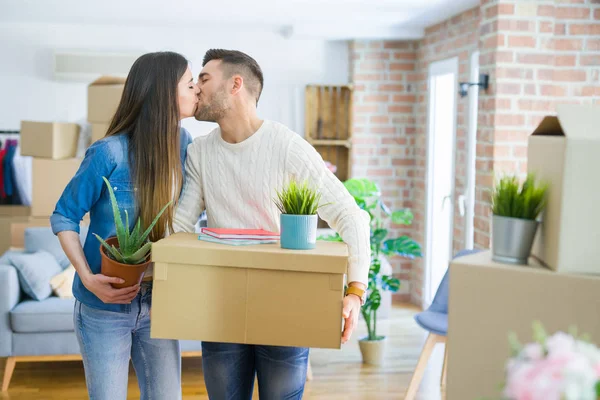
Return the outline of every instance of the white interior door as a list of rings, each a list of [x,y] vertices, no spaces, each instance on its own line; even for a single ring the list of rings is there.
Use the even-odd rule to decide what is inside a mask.
[[[458,57],[430,64],[429,72],[429,99],[428,132],[427,203],[426,246],[425,256],[426,270],[425,294],[424,298],[426,305],[430,304],[445,273],[452,254],[455,159],[456,111],[458,68]]]

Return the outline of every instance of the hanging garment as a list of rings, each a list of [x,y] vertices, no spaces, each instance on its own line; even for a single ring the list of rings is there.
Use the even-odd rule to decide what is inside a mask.
[[[3,162],[4,189],[7,197],[12,198],[13,192],[13,179],[12,168],[13,170],[12,162],[16,148],[16,143],[11,140],[7,141],[6,153]]]
[[[19,200],[19,204],[30,206],[32,199],[32,157],[26,156],[22,156],[20,152],[20,145],[17,145],[13,161],[13,176],[14,180],[13,182],[14,190]]]
[[[6,197],[6,193],[4,187],[4,175],[3,171],[4,171],[3,165],[3,161],[5,157],[7,149],[3,148],[0,152],[0,199],[5,199]]]

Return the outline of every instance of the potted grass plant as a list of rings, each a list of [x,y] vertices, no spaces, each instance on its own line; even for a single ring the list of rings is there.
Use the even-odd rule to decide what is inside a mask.
[[[123,279],[124,283],[111,285],[117,288],[128,287],[140,283],[146,270],[151,262],[151,243],[147,238],[160,217],[172,202],[167,203],[146,230],[142,231],[141,221],[139,217],[133,229],[130,229],[128,212],[124,209],[125,217],[125,224],[123,221],[114,192],[108,180],[102,177],[108,189],[111,202],[116,230],[116,236],[104,240],[98,234],[93,233],[100,242],[101,262],[101,273],[104,275]]]
[[[379,335],[377,330],[378,312],[382,304],[384,292],[395,292],[399,290],[400,281],[391,275],[384,274],[382,266],[390,263],[385,256],[397,255],[410,259],[422,256],[420,245],[408,236],[393,237],[390,233],[390,224],[408,226],[412,224],[414,214],[408,209],[391,211],[381,199],[381,191],[373,181],[366,179],[353,178],[344,182],[344,186],[354,198],[358,206],[369,214],[371,223],[370,241],[371,247],[371,260],[368,278],[367,297],[365,303],[361,309],[361,314],[367,327],[367,336],[358,340],[363,360],[365,364],[379,365],[383,364],[387,340],[385,336]],[[321,236],[319,240],[341,241],[339,234]]]
[[[309,186],[308,182],[299,183],[292,179],[288,185],[278,192],[275,202],[281,213],[280,220],[280,247],[287,249],[306,250],[315,248],[316,244],[317,228],[318,220],[317,211],[320,206],[321,193]]]
[[[527,264],[539,223],[537,219],[545,207],[547,195],[547,184],[537,182],[533,174],[528,174],[525,180],[521,183],[519,179],[513,175],[504,176],[498,180],[493,190],[492,197],[492,253],[494,261],[515,264]]]

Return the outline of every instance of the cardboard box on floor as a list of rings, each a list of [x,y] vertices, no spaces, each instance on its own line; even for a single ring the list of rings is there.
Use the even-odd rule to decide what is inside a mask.
[[[449,400],[489,398],[500,398],[502,393],[498,388],[505,380],[505,365],[510,355],[508,340],[509,332],[515,332],[521,343],[533,342],[532,331],[532,321],[539,320],[549,333],[567,330],[575,324],[581,332],[589,333],[593,342],[600,345],[600,320],[597,316],[600,305],[600,277],[585,275],[576,275],[556,273],[530,259],[530,266],[516,266],[496,263],[491,260],[491,253],[488,251],[455,259],[450,266],[448,348],[447,384],[446,393]]]
[[[92,123],[108,123],[113,117],[121,97],[124,88],[125,78],[107,76],[103,76],[92,82],[88,87],[88,121]]]
[[[556,116],[549,116],[544,119],[530,137],[528,145],[528,171],[550,183],[548,203],[531,253],[552,269],[561,272],[588,273],[600,274],[600,208],[597,203],[600,198],[600,185],[596,184],[600,166],[600,106],[560,105]]]
[[[76,173],[80,165],[82,160],[77,158],[61,160],[53,160],[38,158],[34,158],[32,164],[32,194],[31,215],[34,217],[49,217],[54,210],[57,202],[64,190],[66,186]]]
[[[29,220],[30,208],[26,206],[16,205],[0,205],[0,255],[9,249],[11,245],[11,225],[17,222],[26,222]]]
[[[101,139],[106,135],[109,125],[108,123],[93,123],[91,124],[92,128],[91,143],[93,143]]]
[[[72,158],[76,156],[78,142],[80,129],[79,125],[72,123],[21,121],[20,135],[21,153],[24,156],[29,156],[53,159],[59,160],[60,159]]]
[[[343,287],[348,257],[347,247],[344,243],[318,242],[315,250],[297,251],[281,249],[279,243],[248,246],[232,246],[200,241],[194,233],[178,233],[153,244],[154,277],[151,337],[236,343],[340,349],[341,345]]]

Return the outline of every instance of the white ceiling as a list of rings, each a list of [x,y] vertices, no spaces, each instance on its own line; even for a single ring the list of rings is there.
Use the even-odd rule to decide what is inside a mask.
[[[234,30],[254,29],[275,30],[287,36],[300,38],[309,37],[328,39],[405,39],[422,37],[425,28],[479,4],[479,0],[215,0],[209,2],[198,0],[0,0],[0,22],[84,23],[90,24],[169,25],[188,25],[230,27]]]

